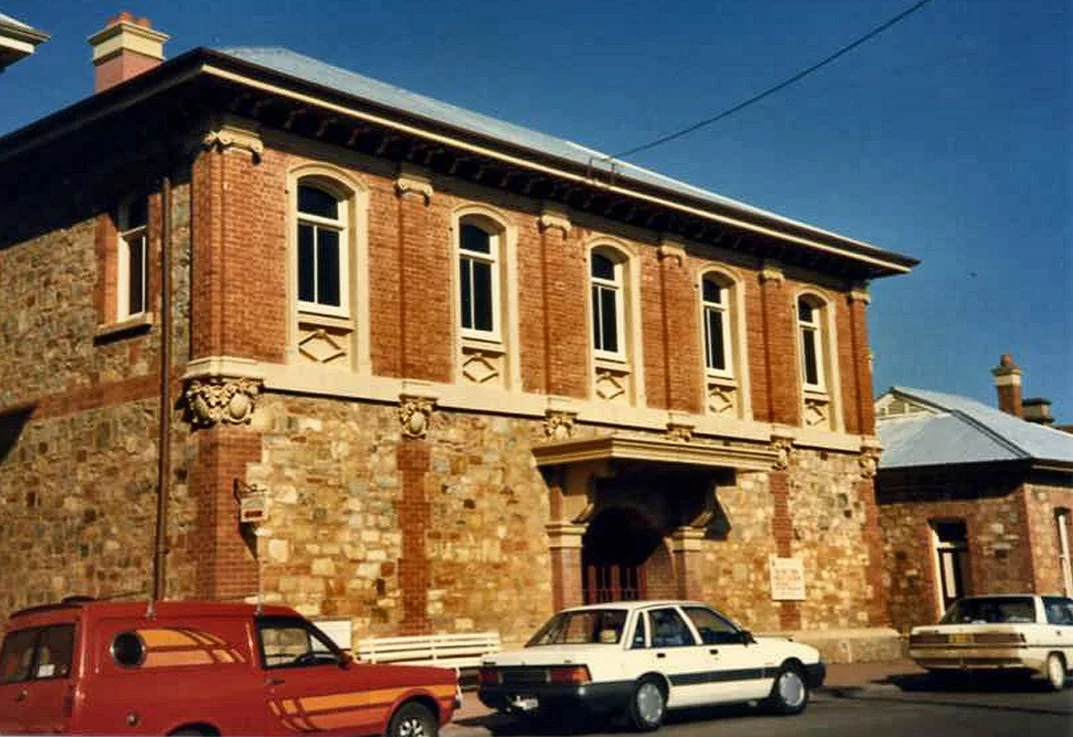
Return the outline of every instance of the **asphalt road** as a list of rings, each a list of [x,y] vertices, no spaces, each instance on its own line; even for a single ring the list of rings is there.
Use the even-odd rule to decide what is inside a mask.
[[[860,688],[824,689],[814,695],[805,713],[794,717],[772,717],[747,706],[670,713],[658,737],[801,737],[811,735],[862,735],[866,737],[902,737],[929,736],[952,737],[1017,736],[1073,737],[1073,689],[1052,693],[1035,684],[1005,682],[961,684],[939,688],[922,676],[906,676],[893,683],[875,684]],[[630,733],[624,724],[552,724],[540,727],[495,715],[466,718],[443,729],[443,737],[555,737],[559,735],[622,735]]]

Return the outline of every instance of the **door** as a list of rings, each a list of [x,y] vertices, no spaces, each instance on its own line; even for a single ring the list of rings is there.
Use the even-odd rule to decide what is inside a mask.
[[[1073,599],[1054,596],[1044,596],[1042,600],[1047,626],[1046,633],[1040,642],[1049,644],[1056,649],[1061,650],[1065,656],[1068,670],[1073,668],[1073,627]]]
[[[26,629],[9,632],[5,637],[0,655],[0,734],[12,734],[29,731],[30,712],[28,701],[30,693],[29,687],[32,671],[34,651],[39,629]]]
[[[375,694],[363,690],[354,673],[343,668],[341,652],[322,635],[302,619],[291,617],[263,617],[256,620],[262,667],[265,678],[265,733],[291,735],[296,732],[315,732],[327,734],[367,734],[375,731],[383,714],[382,710],[366,708],[376,701]]]
[[[936,521],[932,524],[935,541],[935,552],[938,563],[940,603],[944,613],[958,598],[968,595],[970,589],[969,562],[969,552],[966,526],[965,521]]]
[[[707,607],[691,606],[682,609],[696,630],[701,644],[696,648],[702,655],[697,659],[706,662],[706,670],[704,674],[704,698],[713,703],[743,701],[766,697],[770,693],[777,663],[767,663],[761,648],[754,644],[747,643],[743,632],[728,620]]]
[[[0,733],[28,732],[52,734],[66,732],[70,706],[74,639],[74,625],[67,623],[13,632],[6,637],[0,656]]]
[[[663,674],[671,685],[668,697],[668,708],[674,708],[706,703],[702,675],[708,667],[707,661],[699,650],[693,633],[676,607],[665,607],[647,610],[650,636],[648,652],[651,669]]]

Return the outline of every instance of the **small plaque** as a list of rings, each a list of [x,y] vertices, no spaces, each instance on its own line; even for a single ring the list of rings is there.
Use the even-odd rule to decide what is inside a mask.
[[[805,581],[803,563],[800,558],[794,558],[770,557],[770,572],[772,599],[776,601],[805,601]]]

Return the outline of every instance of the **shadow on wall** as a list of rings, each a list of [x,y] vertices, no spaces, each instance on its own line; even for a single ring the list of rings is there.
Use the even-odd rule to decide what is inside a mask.
[[[4,463],[14,448],[26,425],[32,416],[35,406],[31,405],[12,410],[0,415],[0,464]]]

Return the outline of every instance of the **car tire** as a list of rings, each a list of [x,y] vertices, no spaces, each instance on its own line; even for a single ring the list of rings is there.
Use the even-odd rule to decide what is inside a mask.
[[[661,725],[666,709],[666,703],[667,695],[662,684],[655,677],[646,677],[638,681],[634,688],[630,698],[628,709],[629,722],[634,729],[641,732],[656,731]]]
[[[438,737],[438,723],[431,711],[422,704],[410,701],[404,704],[397,710],[390,721],[386,737]]]
[[[766,706],[771,712],[782,715],[793,715],[801,713],[807,705],[810,694],[807,682],[800,668],[792,664],[786,664],[780,668],[773,683],[771,692],[766,701]]]
[[[1051,653],[1046,660],[1045,671],[1046,683],[1050,690],[1055,691],[1061,691],[1064,687],[1067,674],[1066,666],[1062,656],[1056,653]]]

